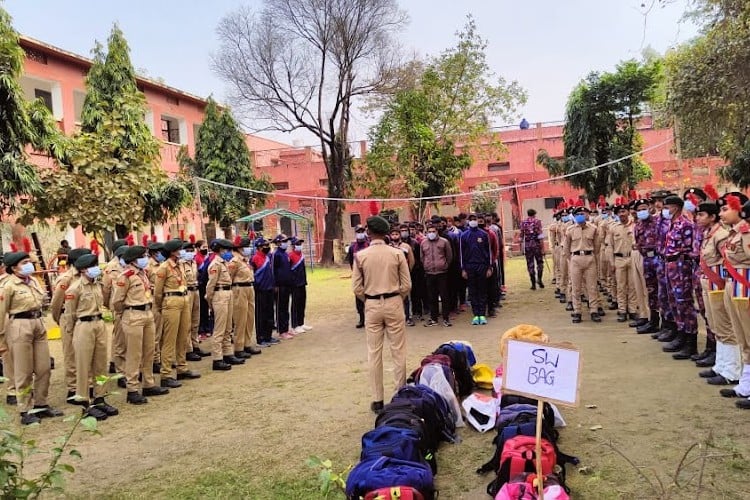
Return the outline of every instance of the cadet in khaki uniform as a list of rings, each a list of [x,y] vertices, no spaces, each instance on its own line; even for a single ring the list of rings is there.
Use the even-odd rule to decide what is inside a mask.
[[[73,324],[73,344],[75,351],[77,386],[76,401],[84,406],[84,414],[104,421],[110,416],[118,415],[120,411],[105,402],[108,387],[96,383],[96,377],[107,375],[107,338],[101,310],[104,302],[101,282],[97,279],[102,275],[96,255],[88,254],[73,261],[69,254],[70,261],[80,274],[65,293],[65,307]],[[90,398],[90,385],[93,385],[93,403]]]
[[[211,242],[211,249],[215,254],[208,268],[208,283],[206,289],[206,299],[213,311],[215,320],[214,325],[212,354],[213,360],[212,369],[219,371],[230,370],[232,365],[244,364],[245,360],[234,356],[231,336],[233,307],[231,287],[232,279],[227,264],[233,257],[232,251],[233,243],[225,239],[219,239]]]
[[[632,279],[632,264],[631,253],[635,244],[633,233],[634,224],[630,217],[630,212],[626,204],[614,207],[614,211],[619,218],[619,222],[611,226],[607,232],[607,242],[613,255],[617,289],[615,301],[618,307],[617,322],[626,322],[629,316],[635,320],[636,302],[635,286]]]
[[[406,354],[405,315],[403,307],[403,300],[411,291],[411,281],[409,268],[403,251],[386,245],[384,239],[389,230],[389,224],[384,218],[375,216],[367,219],[367,230],[372,240],[369,247],[355,254],[352,272],[352,283],[354,295],[365,303],[365,325],[367,337],[369,374],[372,398],[371,410],[376,413],[382,411],[384,398],[382,349],[384,338],[388,339],[391,354],[394,366],[394,381],[397,389],[406,383]]]
[[[156,396],[167,394],[169,390],[156,385],[152,369],[154,342],[154,319],[152,311],[152,302],[151,285],[145,271],[148,265],[147,248],[142,246],[131,246],[124,252],[123,257],[127,267],[116,280],[111,303],[113,311],[122,314],[122,329],[127,342],[125,365],[125,372],[127,392],[127,402],[138,405],[147,403],[146,396]],[[138,374],[142,374],[143,395],[140,391],[141,385]]]
[[[228,266],[232,280],[233,321],[234,325],[234,355],[238,358],[251,358],[252,354],[261,354],[260,350],[252,347],[252,334],[255,324],[255,309],[254,272],[248,261],[252,252],[253,241],[249,238],[240,238],[234,255]]]
[[[151,293],[153,296],[154,290],[154,285],[156,281],[156,272],[165,259],[162,253],[164,247],[163,243],[157,242],[152,242],[147,246],[149,255],[146,271],[147,276],[151,284]],[[153,312],[155,327],[154,339],[153,374],[159,373],[161,369],[161,341],[163,326],[161,310],[155,307],[152,311]]]
[[[4,331],[7,341],[7,348],[12,351],[14,376],[19,408],[21,412],[21,423],[25,425],[40,422],[41,418],[61,416],[62,412],[47,405],[50,375],[50,360],[46,329],[43,323],[41,310],[44,300],[44,293],[40,288],[36,280],[31,277],[35,269],[27,253],[23,252],[16,252],[5,254],[4,260],[7,270],[11,276],[5,280],[0,296],[0,332]],[[32,408],[40,411],[29,413]]]
[[[11,406],[15,406],[17,402],[14,379],[12,352],[7,347],[7,340],[3,330],[0,330],[0,353],[2,353],[3,374],[6,379],[6,403]],[[0,297],[1,295],[3,283],[11,276],[6,272],[3,256],[0,252]],[[7,325],[7,317],[6,322]]]
[[[160,265],[156,272],[156,280],[154,286],[154,299],[155,309],[161,311],[162,323],[161,354],[161,387],[176,388],[182,385],[177,379],[198,379],[201,375],[187,368],[185,346],[189,337],[191,322],[191,312],[188,298],[187,283],[183,267],[179,261],[179,255],[184,241],[177,239],[166,241],[162,252],[166,260]]]
[[[72,404],[81,404],[75,397],[77,385],[76,378],[76,363],[73,342],[73,334],[74,320],[73,313],[64,307],[65,296],[73,281],[79,279],[79,272],[74,265],[78,258],[91,253],[90,249],[82,248],[71,249],[67,257],[70,265],[57,279],[54,284],[50,307],[53,319],[60,327],[64,360],[64,370],[65,382],[67,389],[66,402]]]
[[[591,320],[595,322],[601,322],[600,316],[603,312],[600,305],[596,280],[597,272],[594,256],[600,249],[595,227],[587,221],[590,210],[585,207],[579,207],[574,214],[575,224],[568,229],[566,233],[565,253],[570,257],[570,276],[572,291],[573,313],[573,323],[581,323],[581,294],[585,288],[591,314]]]
[[[199,342],[200,306],[200,302],[197,266],[195,262],[196,248],[194,243],[188,241],[184,243],[180,256],[180,265],[182,266],[187,285],[189,309],[191,318],[190,327],[190,334],[186,340],[185,352],[187,361],[199,361],[204,357],[212,355],[200,349]]]
[[[127,340],[122,330],[122,326],[121,313],[112,311],[114,318],[110,357],[110,362],[109,373],[125,374],[125,359],[127,344]],[[127,266],[122,258],[123,254],[129,247],[125,244],[117,246],[114,251],[114,257],[107,264],[104,270],[102,279],[103,289],[104,305],[108,308],[112,309],[111,304],[114,284],[124,270]],[[123,377],[118,379],[118,387],[125,388],[125,378]]]

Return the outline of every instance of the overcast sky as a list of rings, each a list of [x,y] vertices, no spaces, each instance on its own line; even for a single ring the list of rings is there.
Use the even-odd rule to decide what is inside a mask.
[[[405,49],[424,55],[437,54],[455,43],[454,33],[462,27],[467,14],[473,14],[481,34],[489,40],[488,59],[493,71],[509,80],[516,80],[529,92],[528,102],[519,112],[532,122],[562,120],[567,96],[578,81],[591,71],[611,70],[619,61],[639,56],[643,47],[650,46],[661,52],[696,35],[695,26],[681,20],[689,0],[673,0],[664,7],[656,6],[648,14],[644,28],[644,1],[647,9],[653,0],[400,0],[400,5],[409,13],[410,22],[400,37]],[[215,30],[220,19],[241,5],[260,6],[261,0],[133,0],[127,1],[95,0],[5,0],[4,6],[11,14],[17,31],[73,52],[88,56],[95,40],[105,41],[114,21],[119,23],[129,42],[133,64],[152,78],[163,78],[167,84],[204,97],[211,94],[223,101],[225,86],[210,69],[210,56],[219,46]],[[365,139],[370,124],[360,115],[355,118],[351,139]],[[271,134],[273,138],[289,141],[291,139]]]

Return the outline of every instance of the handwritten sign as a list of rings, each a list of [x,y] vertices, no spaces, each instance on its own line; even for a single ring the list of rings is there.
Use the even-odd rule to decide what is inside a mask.
[[[578,391],[581,360],[580,352],[573,347],[514,340],[508,340],[503,375],[502,391],[514,393],[565,405],[577,406],[579,399]]]

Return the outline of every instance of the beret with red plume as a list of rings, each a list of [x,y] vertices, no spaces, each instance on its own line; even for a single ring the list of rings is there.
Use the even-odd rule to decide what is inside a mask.
[[[148,245],[148,235],[144,234],[143,233],[141,240],[142,244],[141,246],[147,247]]]
[[[709,199],[716,200],[717,200],[721,197],[713,185],[709,183],[708,183],[704,186],[704,190]]]
[[[97,240],[93,238],[90,242],[90,246],[89,247],[92,253],[92,254],[97,255],[99,254],[99,245]]]
[[[23,251],[30,254],[32,250],[31,240],[27,237],[23,237],[22,239]]]
[[[133,235],[132,233],[127,235],[126,240],[128,246],[134,246],[135,242],[135,240]]]
[[[196,240],[196,238],[194,234],[190,234],[188,238],[188,239],[190,243],[195,244]]]

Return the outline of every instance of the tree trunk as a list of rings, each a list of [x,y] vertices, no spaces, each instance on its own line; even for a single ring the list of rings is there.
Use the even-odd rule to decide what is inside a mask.
[[[119,224],[117,224],[115,228],[115,232],[117,237],[117,239],[122,239],[126,238],[129,233],[129,231],[127,227],[123,225]]]
[[[350,172],[350,158],[346,144],[337,139],[328,144],[331,148],[328,169],[328,192],[330,198],[343,198],[346,192],[345,188]],[[334,240],[341,240],[343,234],[342,219],[344,203],[337,200],[326,200],[327,210],[325,217],[325,227],[323,247],[321,255],[321,264],[328,265],[334,263]]]
[[[321,258],[321,264],[327,265],[334,263],[334,240],[340,240],[342,232],[341,221],[343,206],[342,202],[334,200],[327,200],[327,211],[325,215],[325,225],[324,240]]]

